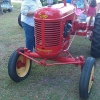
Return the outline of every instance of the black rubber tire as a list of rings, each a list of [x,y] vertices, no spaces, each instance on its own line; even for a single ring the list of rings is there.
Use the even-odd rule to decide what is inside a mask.
[[[10,56],[8,63],[8,66],[10,66],[12,61],[13,56],[15,52],[14,50],[13,52]],[[9,73],[9,68],[8,71]]]
[[[8,12],[11,12],[12,10],[13,9],[8,9]]]
[[[21,12],[18,16],[18,22],[19,26],[21,26],[22,28],[21,19]]]
[[[82,70],[80,79],[79,84],[79,94],[82,99],[87,99],[88,98],[91,91],[92,84],[91,87],[90,84],[91,80],[90,82],[91,78],[92,71],[95,67],[95,59],[91,57],[88,57],[86,60]],[[90,86],[90,88],[88,87]],[[94,71],[93,70],[93,72],[94,72]],[[93,76],[94,78],[94,75]]]
[[[6,13],[6,11],[7,10],[3,9],[3,12]]]
[[[98,13],[95,18],[95,20],[93,32],[91,46],[91,55],[96,58],[99,57],[100,57],[100,13]]]
[[[17,66],[16,68],[17,64],[16,66],[18,59],[23,55],[18,54],[16,50],[14,50],[9,59],[8,64],[8,73],[11,79],[16,82],[19,82],[25,79],[26,79],[30,72],[31,68],[31,60],[26,58],[26,62],[28,59],[29,63],[29,65],[28,68],[29,66],[28,71],[26,71],[26,73],[21,76],[19,74],[18,76],[17,70]],[[21,50],[19,51],[22,52],[23,52],[23,48],[22,47],[17,49]],[[27,65],[26,66],[27,68]],[[26,69],[25,68],[25,70],[26,70]]]

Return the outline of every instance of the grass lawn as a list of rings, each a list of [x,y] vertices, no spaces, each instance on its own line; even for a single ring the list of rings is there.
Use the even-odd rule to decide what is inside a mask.
[[[13,1],[12,5],[14,6],[14,11],[9,13],[10,12],[5,13],[2,15],[0,15],[0,100],[81,100],[79,97],[79,80],[81,72],[80,67],[80,66],[76,68],[74,65],[64,65],[48,67],[39,67],[41,66],[34,64],[36,63],[32,63],[32,67],[31,72],[27,79],[24,80],[19,83],[16,83],[11,80],[8,75],[8,61],[12,51],[20,47],[24,47],[25,45],[24,41],[25,39],[23,32],[23,29],[19,26],[17,21],[19,13],[20,13],[20,3],[14,3]],[[83,37],[81,37],[77,36],[74,41],[70,49],[70,53],[75,57],[81,55],[82,55],[86,58],[90,56],[90,48],[91,42]],[[100,100],[100,59],[96,59],[95,78],[91,92],[91,94],[88,100]]]

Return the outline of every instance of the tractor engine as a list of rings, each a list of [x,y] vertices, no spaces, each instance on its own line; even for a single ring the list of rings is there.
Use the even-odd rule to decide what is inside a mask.
[[[67,3],[66,6],[62,3],[58,4],[57,4],[50,6],[46,6],[37,10],[34,15],[35,26],[35,30],[36,52],[41,56],[44,58],[53,58],[57,56],[61,51],[67,48],[69,43],[70,37],[70,30],[72,25],[71,24],[73,23],[75,15],[74,10],[74,6],[70,4]]]

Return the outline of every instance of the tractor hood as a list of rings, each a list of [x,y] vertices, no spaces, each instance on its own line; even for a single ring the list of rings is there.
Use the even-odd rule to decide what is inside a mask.
[[[46,6],[37,10],[34,15],[34,18],[37,19],[43,20],[46,19],[44,20],[49,19],[53,19],[51,20],[55,19],[53,20],[57,19],[60,19],[65,17],[73,13],[74,13],[74,8],[75,10],[74,6],[68,3],[67,3],[65,7],[63,3],[59,3],[61,4],[56,4],[51,6],[51,7]]]

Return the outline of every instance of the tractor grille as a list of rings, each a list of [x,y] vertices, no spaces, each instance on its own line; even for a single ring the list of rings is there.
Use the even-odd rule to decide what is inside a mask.
[[[44,24],[44,29],[45,41],[45,45],[46,47],[51,46],[56,46],[60,44],[60,23],[58,22],[48,22],[50,23],[47,22],[45,23]]]
[[[37,21],[35,21],[35,26],[36,40],[36,44],[38,45],[42,45],[43,40],[44,41],[44,45],[45,47],[56,46],[60,45],[60,22],[56,21],[58,22],[44,22],[44,23]]]
[[[38,21],[35,21],[35,34],[36,38],[35,36],[37,46],[38,45],[43,45],[41,44],[42,38],[42,34],[41,27],[42,29],[41,25],[42,27],[42,23]]]

